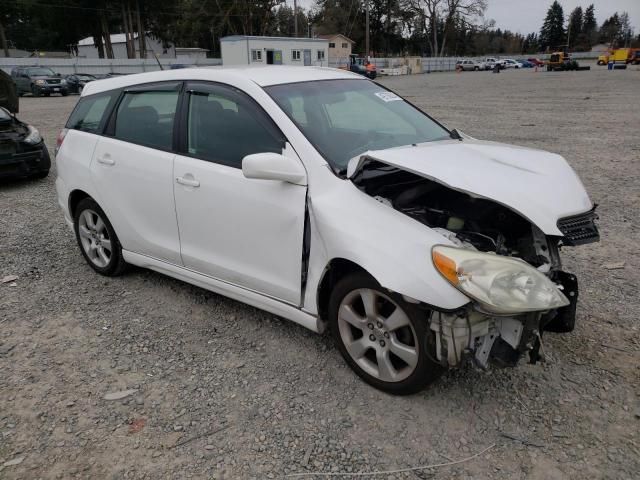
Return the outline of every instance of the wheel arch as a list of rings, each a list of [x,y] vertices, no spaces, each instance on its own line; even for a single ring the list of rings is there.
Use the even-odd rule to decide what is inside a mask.
[[[330,260],[325,267],[319,282],[316,295],[316,299],[319,317],[324,321],[328,320],[329,301],[334,287],[344,277],[353,273],[360,272],[364,273],[376,279],[371,273],[354,261],[345,258],[337,257]]]
[[[70,192],[68,202],[69,214],[72,219],[76,218],[75,217],[76,209],[79,203],[85,198],[89,198],[95,201],[93,197],[84,191],[79,189],[76,189]]]

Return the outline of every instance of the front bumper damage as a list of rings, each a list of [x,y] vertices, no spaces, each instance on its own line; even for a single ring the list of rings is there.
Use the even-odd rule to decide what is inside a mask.
[[[570,304],[557,310],[542,312],[532,312],[511,316],[498,316],[485,313],[475,306],[471,305],[464,309],[454,312],[433,312],[430,322],[430,328],[435,338],[435,351],[437,361],[446,367],[457,367],[468,363],[485,370],[490,366],[499,367],[515,366],[524,355],[528,354],[530,364],[544,360],[542,349],[542,334],[545,329],[557,331],[568,331],[548,328],[549,325],[569,325],[573,327],[575,320],[578,291],[577,281],[574,275],[563,272],[557,272],[556,281],[569,299]]]

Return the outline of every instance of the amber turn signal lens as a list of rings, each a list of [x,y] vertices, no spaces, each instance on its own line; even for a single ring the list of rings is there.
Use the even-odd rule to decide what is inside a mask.
[[[453,260],[446,256],[436,251],[432,251],[432,256],[434,264],[439,272],[451,283],[455,286],[459,284],[459,280],[457,272],[456,264]]]

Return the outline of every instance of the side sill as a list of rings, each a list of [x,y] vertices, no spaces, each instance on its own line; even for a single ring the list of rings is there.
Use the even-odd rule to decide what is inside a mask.
[[[147,268],[216,293],[269,312],[294,322],[316,333],[323,333],[324,325],[319,318],[295,307],[274,299],[211,277],[197,273],[189,269],[164,262],[151,257],[123,250],[123,257],[126,262],[143,268]]]

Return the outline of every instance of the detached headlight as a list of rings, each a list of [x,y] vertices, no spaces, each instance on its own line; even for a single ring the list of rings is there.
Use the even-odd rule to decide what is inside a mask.
[[[439,245],[432,248],[432,259],[437,270],[454,286],[468,296],[479,302],[486,311],[498,314],[505,314],[554,309],[568,305],[569,301],[549,278],[522,260],[510,257]]]
[[[28,128],[29,133],[28,134],[23,141],[28,144],[35,145],[41,142],[42,138],[37,129],[32,126],[29,125]]]
[[[45,85],[46,81],[42,79],[38,79],[33,82],[37,85]]]

